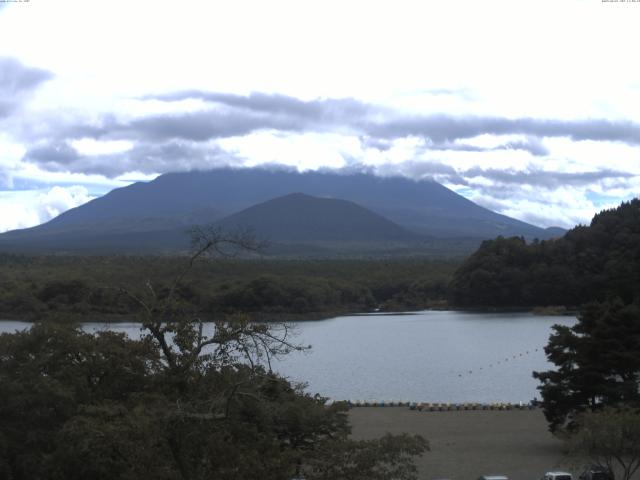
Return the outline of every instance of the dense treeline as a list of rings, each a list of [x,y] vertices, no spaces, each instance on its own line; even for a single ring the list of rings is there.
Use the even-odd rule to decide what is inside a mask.
[[[458,263],[452,260],[407,259],[393,260],[247,260],[213,259],[194,266],[189,284],[180,288],[180,293],[183,300],[208,317],[239,312],[247,313],[254,318],[312,318],[341,313],[374,310],[418,309],[442,304],[446,296],[446,287]],[[121,294],[121,287],[131,290],[142,288],[148,280],[158,292],[166,291],[176,275],[184,266],[185,259],[180,257],[123,256],[86,257],[0,255],[0,316],[13,319],[74,318],[78,320],[110,317],[115,319],[129,317],[136,307],[130,298]]]
[[[610,297],[619,297],[627,304],[640,294],[640,200],[635,199],[614,209],[603,211],[595,216],[589,226],[578,226],[559,239],[527,243],[521,238],[501,238],[485,242],[457,271],[449,287],[449,298],[451,303],[462,306],[535,306],[556,305],[577,306],[592,300],[603,300]]]

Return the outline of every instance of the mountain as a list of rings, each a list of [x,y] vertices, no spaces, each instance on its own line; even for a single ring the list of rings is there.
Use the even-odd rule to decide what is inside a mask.
[[[0,249],[31,249],[49,251],[88,249],[109,249],[112,244],[119,250],[129,243],[134,250],[145,251],[148,242],[149,248],[170,250],[183,247],[186,243],[177,241],[191,225],[219,222],[228,225],[229,217],[247,210],[237,220],[257,222],[264,216],[252,213],[250,207],[262,205],[261,210],[270,212],[278,206],[288,205],[288,215],[295,215],[291,199],[285,201],[287,195],[296,192],[317,198],[308,202],[320,205],[319,199],[331,199],[349,202],[380,216],[407,231],[439,240],[440,245],[476,245],[483,239],[512,235],[543,239],[559,235],[555,229],[547,230],[501,215],[479,206],[434,181],[409,179],[400,177],[381,177],[364,173],[306,172],[283,170],[225,168],[213,170],[163,174],[151,182],[139,182],[112,191],[79,207],[69,210],[41,226],[0,234]],[[287,228],[268,226],[263,222],[260,229],[287,236],[287,229],[294,235],[291,222]],[[323,207],[337,215],[346,204],[327,204]],[[346,230],[347,222],[342,222],[343,235],[353,235]],[[276,222],[279,216],[271,213],[266,217]],[[279,197],[286,197],[279,202],[268,204]],[[339,242],[338,229],[333,228]]]
[[[266,254],[306,256],[311,255],[327,256],[339,253],[387,255],[391,251],[418,251],[425,244],[443,250],[457,252],[460,248],[445,248],[441,243],[436,245],[428,238],[412,232],[377,214],[352,202],[338,199],[319,198],[299,193],[294,193],[255,205],[217,221],[212,224],[230,232],[249,229],[255,234],[256,238],[267,242]],[[19,244],[22,250],[43,250],[95,253],[115,251],[138,252],[179,251],[189,249],[188,227],[168,220],[148,219],[136,224],[131,220],[95,222],[73,225],[67,230],[57,227],[48,231],[36,229],[32,232],[19,231],[9,232],[0,238],[0,245],[9,240]],[[468,249],[468,243],[463,243],[463,249]]]
[[[264,202],[241,211],[216,223],[229,230],[246,227],[252,228],[258,237],[271,241],[291,243],[342,242],[353,242],[418,241],[420,236],[405,229],[382,216],[352,202],[338,199],[319,198],[299,193],[294,193]]]
[[[546,235],[538,238],[544,239],[557,238],[564,236],[563,235],[567,233],[567,230],[559,227],[547,227],[545,230]]]

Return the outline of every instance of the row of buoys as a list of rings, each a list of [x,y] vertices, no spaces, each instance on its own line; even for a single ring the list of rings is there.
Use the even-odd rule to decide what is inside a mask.
[[[529,410],[537,407],[531,402],[527,403],[520,402],[518,403],[499,402],[495,403],[436,403],[414,402],[392,401],[379,401],[375,400],[369,401],[362,401],[358,400],[354,401],[350,400],[346,402],[349,407],[407,407],[411,410],[424,411],[449,411],[472,410]]]
[[[413,402],[403,401],[381,401],[373,400],[369,401],[365,400],[356,400],[354,401],[350,400],[346,403],[351,407],[410,407]]]
[[[495,403],[413,403],[408,407],[412,410],[425,411],[448,411],[471,410],[523,410],[536,408],[530,403],[525,403],[521,402],[517,403],[501,402]]]
[[[504,359],[498,360],[493,363],[488,365],[486,368],[492,368],[503,363],[509,362],[511,360],[515,360],[519,358],[531,354],[540,350],[536,348],[531,350],[527,350],[523,352],[506,357]],[[469,375],[474,373],[473,369],[457,374],[458,377],[462,377],[465,375]],[[485,367],[482,366],[477,369],[482,371]]]

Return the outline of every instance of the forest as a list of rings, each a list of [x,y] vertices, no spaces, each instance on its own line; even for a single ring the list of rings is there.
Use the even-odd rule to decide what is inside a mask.
[[[499,238],[483,242],[480,248],[464,262],[456,272],[449,286],[448,297],[451,304],[459,306],[526,307],[557,305],[576,307],[593,300],[601,301],[611,297],[618,297],[628,304],[640,293],[640,200],[635,199],[616,208],[597,213],[588,226],[577,226],[558,239],[527,242],[521,237]]]
[[[442,306],[445,300],[447,285],[460,261],[440,259],[278,260],[211,258],[202,260],[191,270],[189,283],[181,286],[180,294],[183,299],[207,318],[242,312],[257,320],[293,320],[323,318],[333,315],[374,310],[412,310]],[[79,321],[90,319],[123,320],[132,318],[136,305],[123,293],[123,289],[140,289],[148,283],[159,292],[165,290],[187,261],[187,257],[150,256],[31,256],[1,254],[0,259],[0,315],[7,319],[41,320],[61,318]]]

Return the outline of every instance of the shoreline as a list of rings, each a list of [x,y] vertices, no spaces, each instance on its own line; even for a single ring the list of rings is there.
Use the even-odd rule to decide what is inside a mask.
[[[539,316],[577,316],[580,311],[576,308],[560,308],[556,306],[542,307],[468,307],[438,306],[425,308],[397,310],[375,310],[367,312],[346,310],[342,311],[316,312],[309,312],[304,314],[286,313],[262,313],[246,314],[252,322],[279,323],[289,323],[321,321],[344,316],[374,316],[411,315],[423,312],[458,312],[483,314],[520,313],[529,313]],[[139,322],[134,314],[96,314],[88,318],[84,315],[80,319],[78,314],[69,314],[68,323],[134,323]],[[30,315],[23,316],[12,314],[0,313],[0,322],[14,322],[35,323],[39,321]],[[211,318],[203,320],[210,323],[215,320]],[[62,312],[61,317],[66,316]],[[45,321],[54,319],[45,319]]]

